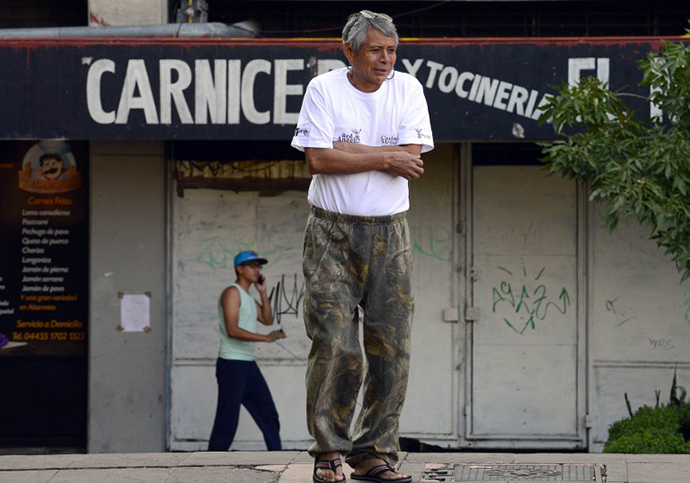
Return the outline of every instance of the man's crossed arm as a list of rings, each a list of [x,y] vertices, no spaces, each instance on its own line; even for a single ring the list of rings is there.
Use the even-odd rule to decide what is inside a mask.
[[[421,156],[421,145],[412,144],[399,146],[369,146],[357,143],[333,142],[333,149],[325,148],[304,148],[310,174],[352,174],[376,170],[385,171],[393,175],[400,176],[410,181],[419,178],[424,172]]]

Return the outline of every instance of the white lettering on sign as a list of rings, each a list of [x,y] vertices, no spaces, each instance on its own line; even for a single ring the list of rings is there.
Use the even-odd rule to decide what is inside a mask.
[[[288,79],[290,71],[302,71],[305,67],[304,59],[277,59],[272,62],[264,59],[253,59],[243,66],[240,59],[196,59],[193,64],[177,59],[160,59],[157,64],[159,85],[152,85],[150,71],[154,64],[146,64],[143,59],[129,59],[125,65],[117,65],[113,59],[90,59],[83,64],[89,66],[86,84],[87,109],[92,119],[99,124],[127,124],[132,112],[143,112],[146,124],[172,124],[176,117],[183,124],[239,124],[242,113],[248,122],[255,124],[296,124],[299,112],[288,112],[288,96],[303,96],[303,84],[290,84]],[[118,106],[104,106],[102,93],[103,77],[115,75],[124,69],[125,75],[121,85]],[[259,75],[273,76],[274,93],[272,106],[261,112],[254,101],[262,97],[255,87]],[[317,70],[320,74],[345,65],[340,60],[330,59],[318,60]]]
[[[663,111],[658,105],[653,102],[650,102],[650,119],[654,122],[659,122],[663,121]],[[662,91],[657,86],[650,85],[650,98],[654,97],[658,93]],[[652,59],[652,64],[658,64],[662,59]],[[675,118],[672,120],[675,121]]]
[[[227,124],[240,124],[240,112],[241,110],[240,101],[241,91],[240,93],[241,81],[241,60],[228,60],[228,104],[228,109]]]
[[[541,109],[552,95],[520,86],[500,79],[493,79],[476,73],[465,71],[460,73],[455,66],[448,66],[431,60],[417,59],[413,61],[409,59],[402,59],[402,63],[409,73],[415,76],[429,89],[437,88],[441,92],[446,94],[455,93],[459,98],[532,119],[537,121],[542,113]],[[598,64],[601,74],[608,76],[608,59],[597,59],[604,62]],[[426,80],[422,80],[423,73],[419,71],[424,65],[428,68]]]
[[[133,59],[128,62],[126,75],[115,120],[115,124],[126,124],[128,121],[129,114],[132,109],[139,109],[143,110],[147,124],[158,124],[158,118],[152,90],[150,85],[148,73],[143,59]],[[137,89],[140,95],[134,94]]]
[[[599,58],[589,57],[587,58],[572,58],[568,59],[568,83],[571,87],[578,84],[583,71],[595,71],[597,77],[603,84],[608,84],[609,80],[610,59],[606,58]]]
[[[227,85],[228,81],[227,72],[227,60],[215,59],[213,73],[209,60],[195,60],[195,124],[208,124],[208,114],[210,116],[212,124],[225,124],[227,117]]]
[[[182,124],[190,124],[194,123],[191,113],[184,97],[184,90],[190,86],[192,81],[192,74],[191,69],[188,64],[180,60],[174,59],[165,59],[160,61],[160,108],[161,112],[160,119],[161,124],[172,124],[172,109],[174,105]],[[178,79],[173,82],[173,71]]]
[[[402,59],[402,62],[408,72],[412,75],[416,77],[416,74],[423,62],[423,59],[417,59],[414,64],[410,63],[409,59]]]
[[[607,86],[609,82],[610,59],[606,58],[600,58],[589,57],[585,58],[572,58],[568,59],[568,83],[570,87],[576,86],[583,75],[583,71],[595,71],[596,76],[600,82]],[[609,119],[615,119],[615,115],[609,114]]]
[[[443,64],[431,61],[427,61],[426,65],[428,66],[430,70],[429,75],[427,79],[426,86],[428,88],[432,88],[434,83],[437,72],[443,68]]]
[[[214,125],[239,124],[243,116],[249,123],[260,125],[272,123],[278,125],[295,125],[300,113],[287,111],[289,96],[303,96],[304,84],[289,84],[290,73],[314,67],[303,59],[252,59],[244,65],[237,59],[196,59],[193,64],[179,59],[160,59],[157,64],[147,63],[142,59],[129,59],[125,65],[117,65],[113,59],[90,59],[83,64],[89,66],[86,84],[86,94],[88,111],[92,119],[98,124],[127,124],[133,110],[143,114],[146,124],[171,125],[176,118],[182,124]],[[400,59],[408,73],[416,77],[429,89],[437,89],[444,94],[455,94],[458,98],[535,120],[540,118],[543,107],[551,95],[503,80],[468,71],[461,71],[455,66],[424,59]],[[593,71],[601,81],[608,82],[610,58],[568,58],[568,82],[575,85],[586,71]],[[119,74],[124,68],[125,74],[120,89],[119,101],[116,107],[103,105],[102,88],[104,77]],[[264,76],[273,77],[273,102],[262,102],[263,110],[256,103],[264,97],[256,90],[257,79]],[[345,65],[342,61],[334,59],[318,59],[316,73],[321,74]],[[156,69],[160,85],[152,86],[149,69]]]
[[[335,59],[319,59],[317,65],[317,76],[339,68],[346,67],[345,63],[339,60]]]
[[[261,59],[254,59],[247,64],[242,77],[241,88],[241,103],[245,116],[250,123],[257,124],[267,124],[270,120],[270,114],[268,111],[260,112],[256,109],[254,102],[254,85],[256,77],[260,72],[270,75],[271,69],[271,62]]]
[[[289,85],[287,82],[287,73],[291,70],[304,70],[304,63],[303,59],[285,59],[285,60],[275,60],[274,109],[274,123],[279,124],[297,124],[299,115],[298,113],[287,113],[287,95],[302,95],[303,89],[301,85]]]
[[[112,60],[106,59],[100,59],[91,65],[89,69],[86,88],[87,90],[87,106],[91,117],[99,124],[109,124],[115,122],[115,112],[106,112],[103,108],[101,100],[100,88],[101,84],[101,79],[104,73],[115,73],[115,64]]]
[[[441,72],[439,79],[439,88],[443,93],[448,93],[454,90],[457,83],[458,76],[458,72],[456,68],[451,66],[445,66]]]

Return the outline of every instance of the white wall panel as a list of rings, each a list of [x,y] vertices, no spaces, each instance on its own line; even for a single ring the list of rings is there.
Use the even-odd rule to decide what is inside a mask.
[[[571,437],[577,434],[576,420],[573,416],[577,410],[573,387],[576,376],[572,362],[576,357],[575,346],[571,345],[542,345],[530,346],[506,345],[497,350],[491,346],[479,346],[475,353],[477,363],[474,367],[475,375],[485,374],[491,377],[490,384],[478,384],[474,394],[475,400],[481,402],[473,407],[474,424],[472,433],[522,439],[526,437],[557,436]]]
[[[456,372],[454,366],[454,324],[443,321],[443,309],[452,305],[452,294],[456,273],[453,266],[453,252],[456,243],[453,218],[453,145],[440,145],[424,156],[425,174],[410,184],[411,196],[411,207],[408,219],[413,239],[414,259],[415,312],[413,325],[411,371],[407,397],[401,420],[401,434],[406,435],[412,434],[427,435],[449,434],[454,432],[455,411],[453,391],[456,383]]]
[[[474,168],[474,226],[473,237],[475,254],[508,254],[571,255],[575,252],[576,202],[574,182],[553,176],[549,176],[536,166],[482,166]]]
[[[649,230],[632,223],[628,226],[622,225],[612,234],[603,227],[598,214],[593,219],[592,266],[592,320],[594,329],[593,354],[595,359],[622,361],[690,361],[690,354],[687,349],[690,335],[690,283],[680,284],[680,277],[669,257],[665,257],[654,241],[648,239]]]
[[[544,441],[562,438],[566,448],[579,438],[578,411],[578,281],[576,188],[573,182],[547,176],[535,166],[479,166],[474,168],[473,231],[473,284],[474,306],[482,312],[479,320],[472,323],[471,386],[471,425],[468,429],[468,437],[492,440],[516,440],[510,443],[520,446],[519,440],[528,440],[526,444],[533,447]]]
[[[166,227],[165,160],[162,142],[134,142],[130,143],[101,141],[91,143],[91,166],[89,378],[88,451],[93,453],[156,452],[165,450],[166,414],[166,364],[168,333],[166,283]],[[142,294],[150,291],[150,332],[125,332],[116,330],[121,323],[119,291],[125,294]]]
[[[284,192],[274,196],[259,196],[258,192],[236,192],[205,190],[186,190],[183,198],[173,197],[173,300],[173,327],[171,437],[171,449],[189,450],[205,448],[212,423],[216,396],[214,365],[219,345],[217,303],[221,291],[234,280],[233,256],[241,249],[253,248],[270,260],[264,269],[274,305],[277,296],[281,307],[276,313],[288,338],[273,344],[257,343],[257,360],[268,382],[281,417],[281,437],[286,448],[306,448],[308,438],[305,419],[304,375],[310,344],[304,330],[302,302],[303,291],[302,260],[303,232],[309,210],[305,192]],[[408,396],[401,423],[402,433],[445,434],[453,433],[454,403],[453,325],[443,321],[443,309],[451,304],[453,285],[453,207],[451,203],[453,186],[452,147],[444,146],[425,156],[426,175],[411,184],[412,208],[409,215],[415,258],[415,318],[413,332],[413,359]],[[233,449],[262,449],[264,441],[253,422],[244,411]]]
[[[653,407],[656,403],[655,391],[660,391],[660,403],[668,405],[674,370],[674,366],[670,364],[633,363],[625,364],[604,364],[600,363],[595,366],[593,379],[595,407],[591,440],[591,451],[601,451],[608,438],[608,428],[613,422],[629,417],[625,401],[625,393],[627,393],[633,412],[644,405]],[[678,366],[678,385],[687,387],[690,376],[690,363]]]
[[[674,364],[679,363],[678,384],[687,387],[690,383],[690,353],[687,348],[690,341],[690,286],[688,282],[680,284],[680,276],[672,262],[648,237],[649,230],[632,222],[628,225],[622,224],[612,234],[602,225],[600,212],[596,212],[592,218],[591,241],[591,357],[593,361],[592,394],[592,406],[593,426],[590,440],[593,450],[600,451],[608,436],[608,427],[617,420],[628,416],[623,395],[627,392],[634,410],[644,404],[655,405],[655,390],[661,390],[661,403],[668,403]]]
[[[206,450],[216,408],[217,386],[214,373],[216,365],[178,365],[173,369],[172,378],[173,406],[171,428],[175,438],[171,449],[185,451]],[[258,362],[271,390],[280,417],[281,431],[284,449],[295,449],[306,448],[310,437],[306,429],[304,381],[305,366],[277,366]],[[242,407],[236,438],[231,449],[265,450],[265,446],[259,429],[247,411]]]
[[[88,0],[89,12],[89,26],[126,25],[145,25],[164,24],[168,22],[167,14],[169,1],[161,0],[120,0],[116,1],[106,0]]]
[[[214,416],[217,391],[214,371],[219,345],[218,312],[217,307],[219,295],[235,278],[233,260],[236,253],[245,249],[253,249],[270,261],[263,269],[273,301],[279,297],[281,310],[275,314],[288,337],[278,343],[257,343],[257,360],[270,387],[281,417],[281,434],[286,448],[302,447],[307,437],[304,408],[304,383],[304,370],[310,343],[304,331],[301,303],[303,280],[301,273],[301,255],[303,232],[309,208],[304,192],[284,192],[276,196],[259,196],[258,192],[234,192],[207,190],[186,190],[184,198],[174,197],[173,204],[173,348],[171,427],[171,449],[192,450],[206,447]],[[264,447],[260,433],[247,413],[243,413],[233,449],[260,449]],[[274,331],[274,327],[260,327],[261,332]]]

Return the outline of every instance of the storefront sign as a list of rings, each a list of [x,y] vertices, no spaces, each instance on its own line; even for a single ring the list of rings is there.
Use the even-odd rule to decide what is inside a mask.
[[[0,56],[5,77],[0,109],[9,114],[0,119],[0,138],[137,139],[183,140],[291,140],[305,87],[314,75],[347,65],[338,41],[178,40],[102,41],[1,41]],[[635,63],[662,44],[659,39],[609,39],[409,41],[400,44],[396,69],[414,75],[424,85],[436,141],[483,140],[531,140],[554,138],[551,126],[538,123],[542,103],[555,92],[553,84],[577,82],[582,76],[593,75],[615,88],[646,97],[650,92],[638,86],[642,76]],[[648,118],[655,107],[635,96],[631,104],[641,116]]]
[[[86,345],[88,298],[88,217],[87,154],[86,143],[68,143],[60,141],[0,143],[0,221],[0,331],[5,339],[0,350],[0,355],[45,356],[86,355]]]

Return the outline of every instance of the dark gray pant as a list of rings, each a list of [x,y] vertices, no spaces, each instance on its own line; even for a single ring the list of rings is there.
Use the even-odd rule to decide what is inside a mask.
[[[404,213],[380,217],[366,217],[338,214],[312,207],[305,231],[303,266],[305,281],[304,315],[307,334],[312,341],[306,377],[308,430],[316,441],[309,449],[311,456],[334,450],[346,455],[349,465],[370,457],[378,457],[392,464],[397,463],[397,442],[399,419],[406,393],[409,370],[411,321],[413,312],[412,277],[412,253],[408,226]],[[349,433],[357,397],[362,382],[363,364],[360,346],[358,321],[355,316],[358,304],[363,310],[363,342],[366,358],[363,405],[355,427],[354,436]]]

